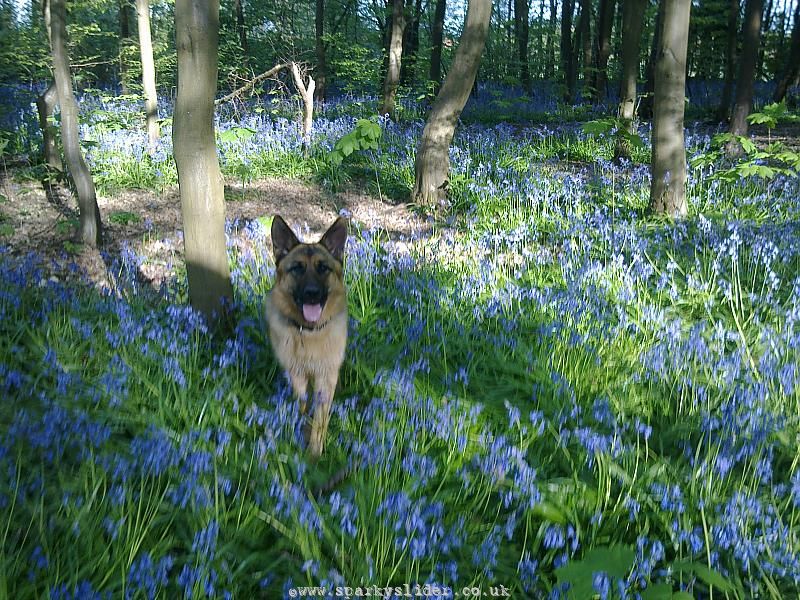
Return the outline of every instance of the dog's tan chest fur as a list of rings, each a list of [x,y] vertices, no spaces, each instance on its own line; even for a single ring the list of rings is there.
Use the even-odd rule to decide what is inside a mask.
[[[329,377],[338,372],[344,358],[347,336],[347,314],[346,310],[330,317],[326,325],[319,330],[309,329],[301,329],[288,322],[280,312],[272,307],[272,292],[266,295],[264,305],[265,317],[269,326],[270,340],[277,359],[283,368],[290,373],[303,373],[307,378],[314,379]]]

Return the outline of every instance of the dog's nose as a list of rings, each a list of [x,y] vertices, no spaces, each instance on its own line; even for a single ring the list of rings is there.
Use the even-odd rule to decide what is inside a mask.
[[[320,286],[315,283],[309,283],[304,287],[303,294],[303,298],[304,302],[313,304],[317,303],[321,300],[322,292]]]

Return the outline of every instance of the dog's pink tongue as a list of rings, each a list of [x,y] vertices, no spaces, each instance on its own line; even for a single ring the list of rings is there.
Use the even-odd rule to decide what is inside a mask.
[[[321,304],[303,304],[302,308],[304,319],[309,322],[314,322],[318,321],[320,317],[322,312],[322,308]]]

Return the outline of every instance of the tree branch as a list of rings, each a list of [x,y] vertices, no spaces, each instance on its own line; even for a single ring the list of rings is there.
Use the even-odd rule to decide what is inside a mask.
[[[250,90],[263,81],[275,75],[284,68],[288,68],[291,64],[287,63],[283,63],[275,66],[269,70],[257,76],[229,94],[215,101],[216,106],[217,105],[228,102],[235,99],[244,93]]]

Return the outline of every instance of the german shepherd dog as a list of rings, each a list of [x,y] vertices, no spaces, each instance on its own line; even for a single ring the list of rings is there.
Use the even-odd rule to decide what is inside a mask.
[[[272,348],[279,363],[288,374],[302,414],[306,413],[309,382],[313,380],[312,422],[310,428],[304,428],[310,454],[318,458],[322,453],[334,394],[345,351],[348,319],[346,292],[343,279],[343,254],[347,236],[348,222],[343,216],[336,220],[317,243],[301,243],[283,219],[276,215],[272,221],[271,234],[276,271],[274,286],[264,300],[264,311]]]

